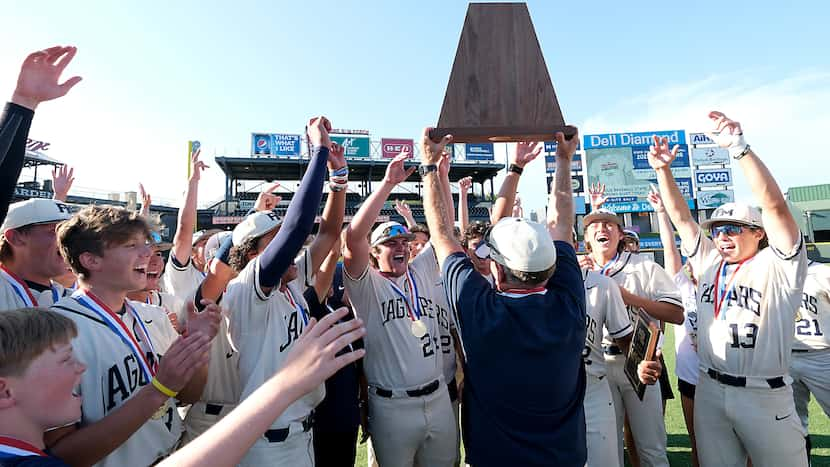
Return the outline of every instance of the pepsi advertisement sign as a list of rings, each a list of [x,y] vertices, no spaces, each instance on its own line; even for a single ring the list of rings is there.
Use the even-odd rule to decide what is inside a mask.
[[[294,134],[253,133],[252,134],[252,155],[257,156],[299,157],[301,149],[300,144],[301,140],[300,135]]]
[[[252,155],[272,155],[271,144],[271,139],[270,134],[254,133],[252,135],[252,149],[251,151]]]

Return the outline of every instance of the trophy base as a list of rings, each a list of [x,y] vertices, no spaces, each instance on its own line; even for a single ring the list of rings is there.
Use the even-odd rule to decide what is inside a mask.
[[[445,135],[452,134],[454,143],[493,143],[535,141],[553,141],[555,133],[560,132],[564,133],[566,139],[570,140],[577,132],[577,128],[570,125],[562,126],[528,127],[451,127],[435,128],[430,131],[430,139],[438,143]]]

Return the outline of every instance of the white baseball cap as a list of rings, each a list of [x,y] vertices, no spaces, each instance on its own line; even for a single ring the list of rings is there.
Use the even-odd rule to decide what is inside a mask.
[[[395,238],[402,237],[411,240],[415,238],[415,235],[410,232],[406,227],[399,223],[394,221],[389,221],[381,224],[374,229],[370,237],[370,245],[375,246],[379,244]]]
[[[759,209],[742,203],[726,203],[715,210],[710,219],[701,222],[702,229],[709,229],[713,224],[720,223],[735,223],[757,228],[763,228],[761,213]]]
[[[507,217],[502,219],[489,230],[475,252],[478,257],[483,259],[489,257],[500,264],[513,270],[532,273],[544,271],[552,267],[556,262],[557,257],[555,246],[545,225],[516,217]]]
[[[282,219],[273,211],[259,211],[249,215],[239,224],[233,229],[233,246],[239,246],[251,238],[256,238],[266,234],[281,225]]]
[[[610,210],[604,208],[600,208],[590,212],[590,213],[583,218],[583,225],[585,228],[592,223],[597,222],[604,222],[615,223],[622,228],[623,224],[622,219],[617,214]]]
[[[208,239],[215,234],[222,231],[218,229],[204,229],[198,231],[193,234],[192,239],[192,246],[195,246],[199,242],[204,239]]]
[[[8,213],[0,229],[0,232],[4,233],[10,230],[30,225],[58,223],[64,221],[70,218],[71,214],[69,206],[59,201],[51,199],[35,198],[11,204]]]
[[[222,231],[212,236],[211,236],[205,245],[204,251],[205,263],[209,264],[215,256],[220,246],[225,239],[233,235],[233,232],[229,231]]]

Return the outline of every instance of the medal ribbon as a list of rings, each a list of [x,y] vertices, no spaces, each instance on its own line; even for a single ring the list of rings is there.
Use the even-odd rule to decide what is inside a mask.
[[[80,304],[100,317],[115,334],[130,348],[137,359],[141,368],[145,375],[147,382],[151,381],[157,370],[157,363],[151,366],[134,335],[119,316],[111,310],[90,292],[80,289],[71,295]],[[143,340],[148,343],[149,350],[153,355],[157,355],[144,322],[132,306],[125,302],[127,312],[131,314],[134,320],[138,325],[143,335]]]
[[[57,303],[60,299],[62,295],[58,292],[57,288],[54,284],[50,284],[50,287],[53,300],[53,303]]]
[[[284,294],[293,307],[298,311],[302,318],[304,325],[308,325],[308,317],[305,309],[294,300],[293,295],[288,287],[286,286]]]
[[[30,456],[36,456],[47,457],[47,454],[33,445],[17,439],[4,436],[0,436],[0,459],[7,458]]]
[[[28,286],[19,278],[13,273],[7,269],[4,265],[0,265],[0,273],[9,283],[27,307],[37,307],[38,303]]]
[[[421,316],[419,298],[419,294],[417,289],[417,285],[409,269],[407,267],[406,279],[409,284],[409,291],[410,293],[409,298],[391,279],[387,279],[396,294],[400,296],[404,301],[411,319],[414,322],[420,320]]]
[[[733,282],[742,266],[747,262],[752,260],[754,256],[739,262],[736,268],[729,277],[727,282],[726,277],[726,271],[728,264],[722,259],[719,268],[719,272],[715,279],[714,287],[716,295],[714,305],[714,315],[716,319],[719,317],[724,301],[731,293],[735,285]],[[722,318],[725,320],[725,313]]]
[[[617,262],[621,254],[617,253],[612,259],[601,268],[600,273],[601,274],[608,276],[610,274],[612,266],[616,265]]]

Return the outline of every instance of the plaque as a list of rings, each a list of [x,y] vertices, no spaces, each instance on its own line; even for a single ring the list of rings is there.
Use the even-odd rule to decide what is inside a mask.
[[[456,143],[466,143],[532,141],[551,141],[556,132],[563,132],[569,140],[576,132],[576,128],[565,123],[526,3],[471,3],[468,8],[437,126],[430,134],[431,139],[438,141],[447,134],[452,134]]]
[[[654,360],[657,345],[660,334],[659,327],[647,317],[640,314],[636,321],[635,328],[627,357],[625,362],[624,371],[627,378],[632,385],[640,400],[642,401],[647,385],[641,382],[639,378],[637,369],[640,362],[646,360]]]

